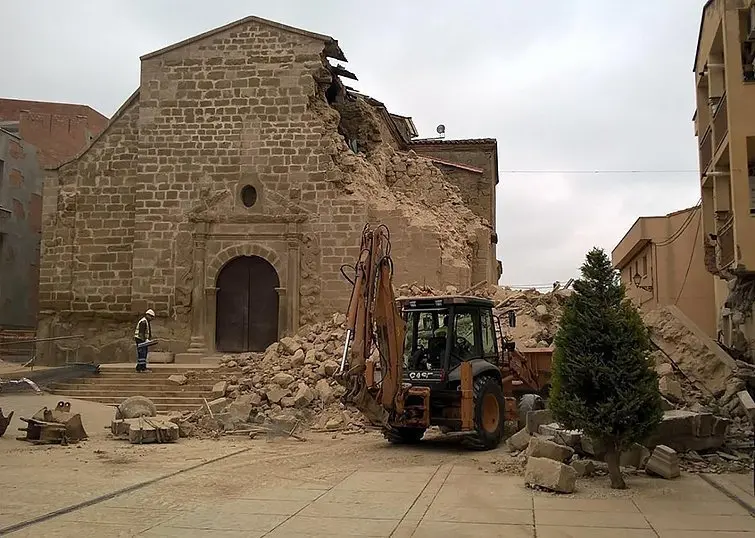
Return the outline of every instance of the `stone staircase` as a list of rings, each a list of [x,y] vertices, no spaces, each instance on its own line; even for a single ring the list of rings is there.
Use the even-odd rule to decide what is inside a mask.
[[[163,365],[150,365],[151,372],[143,373],[135,373],[133,364],[123,365],[105,365],[100,366],[100,373],[89,377],[67,380],[63,382],[52,383],[47,387],[56,395],[113,405],[117,405],[130,396],[140,395],[148,398],[154,402],[159,412],[163,413],[196,409],[204,403],[203,398],[210,400],[213,386],[220,378],[218,371],[208,372],[209,364],[199,367]],[[193,369],[196,373],[183,385],[178,385],[167,380],[173,374],[185,374]]]

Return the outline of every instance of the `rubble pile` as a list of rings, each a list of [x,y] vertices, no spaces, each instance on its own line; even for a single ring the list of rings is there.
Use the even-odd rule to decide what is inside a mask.
[[[316,431],[325,431],[354,433],[363,432],[368,428],[368,422],[357,409],[345,407],[339,400],[346,390],[331,378],[340,367],[337,361],[345,341],[345,315],[335,313],[327,322],[304,326],[294,337],[286,337],[270,346],[264,353],[246,353],[224,356],[220,363],[221,379],[213,389],[213,400],[199,410],[181,418],[198,428],[198,433],[207,432],[236,431],[250,424],[276,425],[291,432],[301,428],[310,428]]]
[[[562,289],[557,286],[545,294],[534,289],[520,290],[494,285],[474,287],[470,290],[459,290],[451,285],[441,292],[416,283],[402,286],[397,291],[398,296],[422,296],[463,294],[487,298],[494,302],[494,311],[496,315],[503,316],[505,312],[512,310],[517,313],[517,322],[514,328],[503,326],[504,331],[516,341],[519,347],[526,348],[548,347],[552,345],[557,331],[559,322],[566,300],[572,292],[570,289]]]

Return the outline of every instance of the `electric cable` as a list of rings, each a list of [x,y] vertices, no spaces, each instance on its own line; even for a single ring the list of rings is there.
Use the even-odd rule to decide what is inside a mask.
[[[699,173],[699,170],[685,169],[662,169],[660,170],[498,170],[499,173],[514,174],[588,174],[666,174]]]
[[[680,226],[672,235],[665,239],[656,243],[656,246],[666,246],[673,243],[679,238],[689,225],[694,217],[698,210],[701,210],[701,199],[699,199],[695,206],[694,206],[685,220]]]
[[[702,227],[702,212],[699,212],[698,224],[693,242],[692,248],[689,261],[687,267],[683,281],[677,296],[673,305],[677,305],[679,301],[687,281],[689,275],[693,260],[696,246],[700,231]]]

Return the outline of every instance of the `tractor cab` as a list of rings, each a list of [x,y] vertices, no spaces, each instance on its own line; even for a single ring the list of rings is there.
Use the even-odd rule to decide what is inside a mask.
[[[423,385],[435,389],[443,389],[460,380],[460,365],[465,362],[472,362],[473,375],[477,376],[485,371],[498,372],[501,362],[501,347],[513,347],[513,342],[500,342],[496,335],[501,334],[500,321],[493,313],[494,302],[484,298],[460,296],[403,297],[397,301],[406,325],[403,355],[404,381],[416,385]],[[515,326],[516,316],[513,311],[508,314],[509,326]]]

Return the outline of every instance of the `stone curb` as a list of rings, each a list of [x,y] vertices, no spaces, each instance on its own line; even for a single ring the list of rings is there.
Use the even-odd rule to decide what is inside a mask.
[[[708,475],[701,473],[697,475],[707,483],[724,494],[732,500],[736,502],[748,511],[753,516],[755,516],[755,503],[742,495],[742,491],[738,488],[721,479],[718,475]]]

